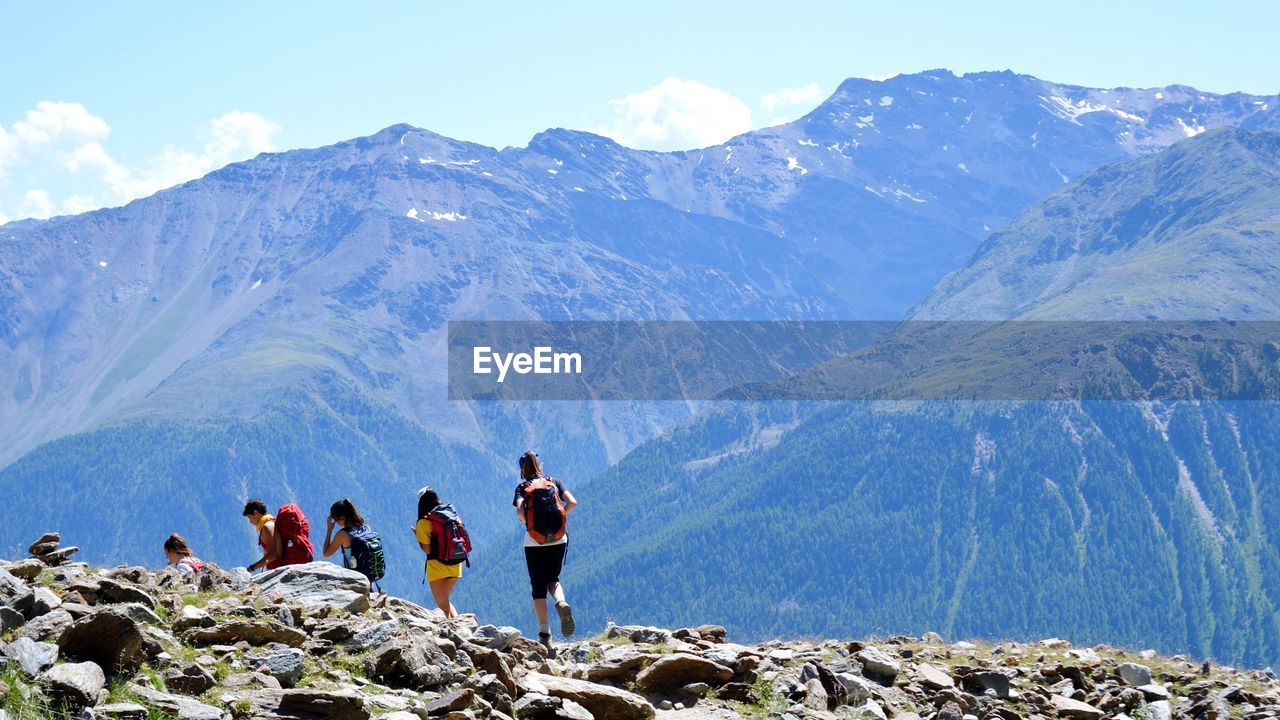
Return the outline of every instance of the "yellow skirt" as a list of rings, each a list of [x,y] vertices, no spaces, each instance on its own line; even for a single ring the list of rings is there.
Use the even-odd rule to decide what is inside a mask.
[[[437,560],[429,559],[426,565],[426,573],[428,582],[433,582],[437,580],[449,578],[460,578],[462,575],[462,564],[450,565],[445,564]]]

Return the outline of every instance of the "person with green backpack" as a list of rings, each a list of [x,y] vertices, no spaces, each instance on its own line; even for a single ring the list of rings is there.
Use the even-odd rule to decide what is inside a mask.
[[[341,550],[344,567],[358,571],[370,580],[370,588],[382,592],[378,582],[385,575],[385,557],[380,536],[370,527],[349,498],[344,498],[332,504],[329,515],[323,552],[324,557],[329,557]]]
[[[471,543],[469,536],[458,514],[451,504],[442,504],[436,491],[429,487],[422,487],[418,493],[417,522],[414,528],[415,536],[427,559],[424,568],[425,580],[429,585],[434,599],[446,618],[455,618],[459,613],[449,597],[462,575],[462,564],[470,565],[469,558]]]

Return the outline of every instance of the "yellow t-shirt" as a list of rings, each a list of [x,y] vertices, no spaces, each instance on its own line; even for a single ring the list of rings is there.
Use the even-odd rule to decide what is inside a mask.
[[[433,582],[440,579],[449,578],[460,578],[462,574],[462,564],[448,565],[434,559],[428,559],[426,563],[427,582]],[[431,547],[431,522],[421,518],[415,526],[415,534],[417,539],[429,552]]]

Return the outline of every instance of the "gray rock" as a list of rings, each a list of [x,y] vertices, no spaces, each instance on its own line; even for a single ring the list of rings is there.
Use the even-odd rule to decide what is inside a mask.
[[[133,703],[114,703],[101,705],[94,708],[96,714],[107,720],[146,720],[149,713],[146,707]]]
[[[1050,695],[1050,702],[1053,708],[1060,717],[1078,718],[1080,720],[1099,720],[1106,715],[1103,711],[1087,703],[1059,695]]]
[[[202,608],[196,606],[184,605],[173,625],[174,629],[178,631],[200,627],[210,627],[216,624],[213,618]]]
[[[858,705],[871,697],[874,685],[865,678],[848,673],[840,673],[836,675],[838,681],[844,686],[847,697],[846,702],[850,705]]]
[[[397,619],[390,619],[360,630],[342,643],[356,651],[365,651],[377,647],[396,635],[399,631],[401,626]]]
[[[8,606],[0,606],[0,632],[7,632],[15,630],[22,627],[26,622],[26,618],[23,613]]]
[[[636,643],[647,644],[668,644],[674,639],[671,631],[662,628],[642,626],[618,626],[610,624],[606,629],[606,637],[610,639],[624,638]]]
[[[855,720],[887,720],[886,715],[882,707],[874,700],[868,699],[861,704],[853,708],[852,713],[848,716]]]
[[[69,557],[79,551],[79,547],[74,546],[67,547],[58,549],[48,553],[40,555],[38,558],[48,566],[56,566],[61,564],[66,561]]]
[[[266,595],[279,594],[286,602],[308,605],[325,605],[354,612],[362,612],[369,607],[369,580],[358,572],[326,562],[313,562],[308,564],[284,566],[257,576],[252,580]]]
[[[98,580],[98,596],[101,601],[112,603],[136,603],[144,606],[149,610],[155,610],[158,606],[157,600],[150,594],[135,586],[104,577]]]
[[[1172,708],[1170,702],[1166,700],[1161,700],[1148,703],[1148,720],[1171,720],[1172,714]]]
[[[521,720],[539,720],[546,718],[554,717],[554,713],[561,707],[562,699],[535,692],[528,692],[517,700],[514,707],[515,717]]]
[[[280,648],[268,654],[249,658],[248,663],[250,667],[257,669],[265,669],[269,675],[277,679],[282,687],[287,689],[295,687],[302,679],[304,672],[304,655],[301,649],[294,648]]]
[[[34,601],[32,609],[33,616],[41,616],[49,613],[63,605],[61,599],[49,589],[43,586],[39,586],[34,589]]]
[[[522,635],[517,628],[507,626],[497,627],[490,625],[484,625],[476,629],[469,641],[491,649],[502,651],[509,649],[514,641]]]
[[[1165,700],[1169,699],[1169,692],[1164,686],[1153,683],[1137,687],[1147,701],[1160,700]]]
[[[858,652],[856,656],[864,668],[864,673],[878,678],[891,679],[896,677],[900,670],[900,665],[884,652],[874,647],[866,647]]]
[[[40,681],[48,687],[52,695],[76,706],[91,706],[95,704],[106,683],[105,675],[101,667],[93,662],[57,664],[40,676]]]
[[[808,679],[804,684],[805,696],[802,704],[809,709],[821,712],[828,710],[828,696],[815,672],[815,677]]]
[[[200,695],[216,686],[217,681],[211,672],[196,662],[184,668],[173,667],[166,671],[164,678],[165,687],[168,691],[182,693],[188,695]]]
[[[181,720],[224,720],[225,714],[220,708],[214,707],[184,696],[162,692],[149,687],[137,684],[128,685],[130,691],[150,705]]]
[[[532,692],[571,700],[585,708],[597,720],[646,720],[655,716],[655,709],[643,697],[625,690],[582,680],[530,672],[520,679],[520,686],[524,692]]]
[[[57,549],[61,539],[60,533],[56,532],[46,532],[29,546],[28,552],[33,555],[39,555],[47,553]]]
[[[727,681],[733,674],[732,669],[698,656],[687,653],[673,653],[661,656],[637,675],[635,683],[638,688],[645,690],[654,690],[675,688],[695,682],[704,682],[717,685]]]
[[[113,674],[121,672],[133,672],[144,662],[154,642],[148,639],[126,608],[107,606],[77,620],[62,632],[57,642],[64,656],[73,660],[92,661]]]
[[[948,673],[932,665],[926,663],[922,663],[915,668],[916,680],[923,686],[936,690],[946,688],[954,687],[954,680]]]
[[[34,558],[32,558],[9,564],[5,569],[14,576],[28,582],[36,579],[46,567],[42,562]]]
[[[1147,666],[1130,662],[1120,664],[1117,668],[1117,673],[1126,684],[1133,686],[1142,686],[1152,684],[1152,677],[1150,669]]]
[[[976,686],[972,688],[979,694],[988,691],[993,691],[998,698],[1005,699],[1009,697],[1011,688],[1010,678],[1001,672],[993,671],[981,671],[973,673],[965,678],[967,685]]]
[[[191,628],[183,632],[182,637],[186,642],[196,645],[230,645],[240,642],[246,642],[252,645],[262,645],[273,642],[277,642],[294,647],[301,647],[307,640],[306,633],[295,628],[286,627],[273,620],[265,620],[253,621],[240,619],[222,621],[210,627]]]
[[[23,636],[38,640],[48,640],[60,636],[64,630],[72,624],[73,618],[65,609],[61,608],[39,617],[24,625],[18,633]]]
[[[366,670],[370,676],[393,687],[420,690],[434,689],[451,682],[456,675],[448,658],[431,638],[422,634],[397,636],[375,649],[366,660]]]
[[[4,656],[17,663],[28,676],[35,676],[52,666],[56,662],[58,655],[58,647],[54,644],[34,641],[26,637],[19,637],[4,647],[3,652]]]

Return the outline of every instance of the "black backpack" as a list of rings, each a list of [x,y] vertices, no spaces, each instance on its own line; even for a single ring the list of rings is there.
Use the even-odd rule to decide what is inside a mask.
[[[347,532],[351,540],[351,552],[356,564],[356,570],[366,576],[373,583],[383,578],[385,574],[385,558],[381,539],[379,534],[374,531],[366,524],[358,528],[346,528]]]

